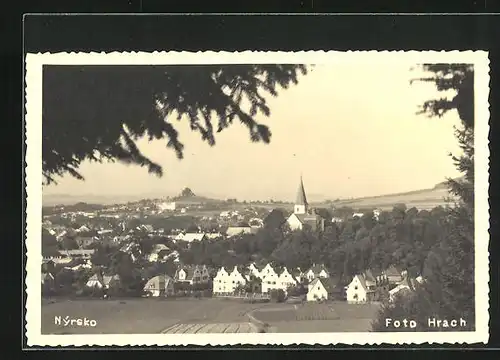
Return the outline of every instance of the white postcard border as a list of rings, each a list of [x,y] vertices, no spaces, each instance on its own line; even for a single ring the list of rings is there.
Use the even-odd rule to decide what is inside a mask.
[[[319,51],[285,52],[210,52],[161,52],[53,53],[27,54],[25,79],[26,91],[26,177],[27,211],[26,247],[27,257],[26,268],[26,333],[28,346],[120,346],[155,345],[159,346],[192,345],[285,345],[304,344],[315,345],[347,344],[356,345],[395,344],[444,344],[487,343],[489,336],[489,251],[489,205],[488,200],[489,178],[489,101],[489,64],[488,53],[484,51],[452,51],[446,52],[424,51],[365,51],[331,52]],[[475,67],[475,266],[475,290],[476,332],[418,332],[304,333],[204,334],[157,334],[41,335],[41,299],[40,266],[42,260],[41,249],[42,191],[42,164],[41,160],[42,138],[42,65],[141,65],[277,63],[288,64],[321,64],[345,62],[354,63],[366,63],[373,62],[444,63],[472,63]]]

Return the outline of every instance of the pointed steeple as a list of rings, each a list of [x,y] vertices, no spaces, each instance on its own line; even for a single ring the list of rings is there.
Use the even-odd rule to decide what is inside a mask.
[[[307,207],[308,204],[303,183],[302,175],[300,178],[300,182],[297,194],[295,205],[302,205]]]

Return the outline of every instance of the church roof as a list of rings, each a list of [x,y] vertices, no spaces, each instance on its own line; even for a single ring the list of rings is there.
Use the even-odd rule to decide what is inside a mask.
[[[308,205],[304,188],[302,177],[300,178],[300,182],[297,194],[296,203],[294,204],[299,205]]]

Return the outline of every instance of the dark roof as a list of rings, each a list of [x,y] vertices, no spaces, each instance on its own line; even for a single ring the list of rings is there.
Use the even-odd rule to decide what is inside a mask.
[[[325,270],[325,272],[329,273],[325,266],[321,264],[316,264],[311,267],[311,268],[307,270],[307,273],[310,269],[315,275],[319,275],[319,273],[323,270]]]
[[[401,276],[401,273],[403,271],[399,269],[394,266],[392,266],[387,269],[386,268],[385,274],[388,276]]]
[[[296,205],[308,205],[304,188],[302,177],[301,176],[299,187],[297,192]]]

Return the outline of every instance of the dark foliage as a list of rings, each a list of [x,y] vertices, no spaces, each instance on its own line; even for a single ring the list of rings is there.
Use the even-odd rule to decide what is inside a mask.
[[[163,174],[163,169],[144,155],[136,145],[136,141],[144,136],[150,139],[166,139],[166,146],[176,152],[178,158],[183,158],[184,146],[174,125],[174,121],[188,121],[192,130],[200,133],[201,139],[211,145],[215,144],[215,134],[230,126],[236,120],[247,127],[252,141],[269,143],[272,134],[266,126],[256,122],[255,117],[258,113],[269,116],[271,111],[264,96],[277,96],[279,87],[285,89],[298,82],[299,73],[306,74],[306,67],[302,65],[192,65],[184,66],[44,66],[43,93],[43,163],[43,172],[45,183],[55,182],[54,176],[68,173],[78,179],[84,179],[77,169],[83,161],[115,161],[147,167],[149,172],[159,175]]]

